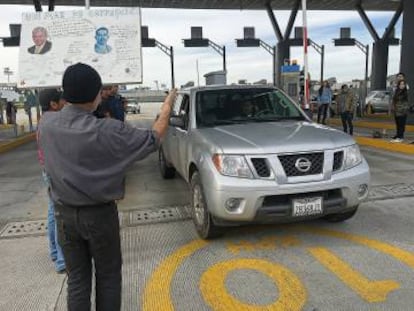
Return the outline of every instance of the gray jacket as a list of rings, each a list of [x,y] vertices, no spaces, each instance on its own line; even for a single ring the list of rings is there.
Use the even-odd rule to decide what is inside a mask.
[[[152,130],[134,128],[120,121],[112,119],[98,119],[90,113],[74,105],[68,105],[58,112],[44,114],[41,120],[39,128],[39,138],[40,146],[44,153],[45,169],[51,180],[51,196],[53,201],[65,205],[79,206],[100,204],[123,198],[124,194],[124,180],[128,167],[135,161],[143,158],[158,148],[158,139]]]

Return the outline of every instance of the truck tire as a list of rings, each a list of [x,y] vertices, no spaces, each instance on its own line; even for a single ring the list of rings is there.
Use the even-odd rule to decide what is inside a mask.
[[[175,168],[169,165],[168,164],[165,158],[162,148],[160,146],[159,151],[159,164],[161,175],[164,179],[171,179],[175,177]]]
[[[193,221],[197,232],[199,236],[203,239],[213,239],[218,237],[223,234],[223,228],[215,225],[213,221],[212,216],[209,211],[205,198],[205,196],[199,173],[197,171],[193,173],[190,184],[191,188],[191,212]]]

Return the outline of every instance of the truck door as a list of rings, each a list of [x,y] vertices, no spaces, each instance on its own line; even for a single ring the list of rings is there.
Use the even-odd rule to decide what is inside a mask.
[[[189,135],[190,111],[190,99],[188,95],[184,94],[179,113],[181,118],[184,120],[184,126],[180,128],[176,128],[176,132],[177,142],[176,146],[177,150],[176,152],[177,156],[177,160],[176,169],[182,176],[186,176],[189,150]]]
[[[177,169],[177,132],[177,128],[173,126],[169,125],[167,133],[162,143],[162,149],[164,153],[166,160],[170,163]],[[183,94],[178,94],[175,101],[171,112],[171,116],[179,116],[181,106],[183,99]]]

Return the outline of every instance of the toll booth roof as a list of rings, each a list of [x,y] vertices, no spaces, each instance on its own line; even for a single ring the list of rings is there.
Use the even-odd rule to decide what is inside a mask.
[[[172,1],[158,0],[120,0],[116,1],[110,0],[95,0],[90,2],[92,6],[97,7],[103,6],[108,7],[130,6],[132,7],[137,6],[145,8],[169,8],[192,9],[226,9],[249,10],[260,10],[265,9],[266,0],[241,0],[237,1],[231,0],[212,1],[200,0],[176,0]],[[309,10],[355,10],[355,0],[311,0],[307,5]],[[365,10],[386,11],[392,11],[396,10],[401,0],[364,0],[362,4]],[[295,2],[294,0],[274,0],[270,2],[274,10],[291,10]],[[61,5],[74,6],[85,6],[85,0],[55,0],[54,3],[57,6]],[[33,5],[34,0],[0,0],[0,5]],[[49,1],[39,1],[43,4],[47,4]]]

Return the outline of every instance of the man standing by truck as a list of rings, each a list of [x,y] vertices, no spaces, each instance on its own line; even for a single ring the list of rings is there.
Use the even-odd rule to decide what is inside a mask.
[[[69,104],[60,111],[43,117],[40,124],[40,143],[45,155],[45,168],[51,179],[50,195],[55,203],[58,238],[64,254],[68,276],[68,311],[90,310],[92,259],[95,267],[96,291],[96,310],[120,311],[121,305],[121,267],[122,263],[119,230],[119,222],[116,201],[123,198],[125,189],[124,181],[127,169],[136,161],[144,158],[157,149],[159,142],[166,134],[171,107],[176,97],[176,89],[164,100],[158,120],[154,122],[152,129],[138,129],[110,118],[97,119],[93,114],[101,100],[100,93],[102,86],[101,76],[87,64],[78,63],[67,68],[64,74],[62,84],[64,92],[63,97]]]

